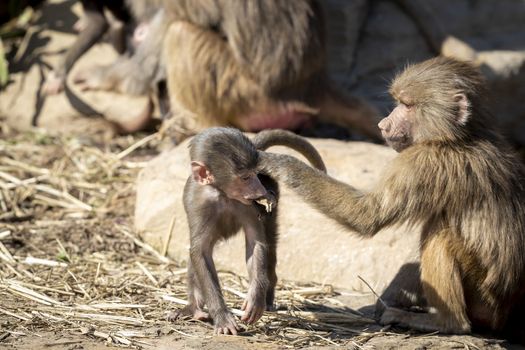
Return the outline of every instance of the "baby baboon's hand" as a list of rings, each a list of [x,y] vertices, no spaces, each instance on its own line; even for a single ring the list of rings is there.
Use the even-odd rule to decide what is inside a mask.
[[[252,297],[248,296],[244,302],[241,308],[244,312],[243,316],[241,318],[242,321],[249,324],[253,324],[260,319],[266,309],[266,303],[264,297]]]

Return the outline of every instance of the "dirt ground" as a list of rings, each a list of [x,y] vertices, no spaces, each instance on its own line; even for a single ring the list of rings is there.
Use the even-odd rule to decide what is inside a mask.
[[[276,293],[277,312],[269,312],[255,325],[249,327],[238,336],[213,336],[211,324],[192,320],[181,320],[172,324],[165,320],[166,312],[181,305],[186,298],[184,266],[158,253],[142,242],[131,226],[135,194],[134,183],[137,172],[146,161],[158,153],[162,143],[154,137],[148,142],[141,141],[145,135],[119,137],[108,141],[92,139],[86,136],[57,136],[41,131],[17,133],[0,124],[0,349],[97,349],[119,347],[142,349],[388,349],[522,349],[499,340],[476,336],[449,336],[416,333],[389,327],[383,328],[373,321],[372,307],[358,310],[358,305],[375,303],[374,295],[335,289],[331,286],[280,281]],[[227,302],[233,311],[238,312],[246,286],[246,279],[227,271],[219,271]]]
[[[270,342],[252,340],[249,336],[210,336],[206,330],[202,330],[201,336],[188,337],[181,335],[165,335],[152,340],[148,340],[148,344],[143,347],[147,349],[171,350],[188,349],[219,350],[284,349],[296,348],[303,349],[333,349],[337,348],[350,349],[399,349],[403,350],[450,349],[520,349],[520,347],[510,346],[496,342],[481,341],[472,337],[449,336],[445,337],[434,336],[430,337],[411,337],[404,335],[396,335],[374,336],[369,341],[358,343],[349,342],[343,345],[311,346],[277,345]],[[47,332],[39,334],[39,337],[25,337],[6,344],[5,349],[22,349],[89,350],[105,349],[115,347],[102,341],[68,333],[64,334]]]

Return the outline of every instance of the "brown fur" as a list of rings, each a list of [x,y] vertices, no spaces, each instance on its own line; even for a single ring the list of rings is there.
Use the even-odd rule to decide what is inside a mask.
[[[211,126],[234,126],[247,131],[256,131],[268,128],[298,128],[313,118],[321,118],[361,132],[373,138],[380,138],[374,124],[377,113],[374,108],[358,98],[345,96],[336,90],[327,79],[322,16],[319,4],[313,0],[280,1],[268,0],[258,0],[232,3],[228,0],[180,0],[164,2],[164,17],[160,26],[152,27],[145,42],[151,42],[150,47],[138,48],[139,56],[130,58],[131,63],[121,61],[107,72],[100,74],[88,74],[88,88],[113,89],[129,93],[142,93],[147,90],[155,75],[152,67],[159,65],[166,70],[172,121],[177,138],[181,139]],[[160,55],[165,62],[159,62]]]
[[[190,134],[210,125],[232,125],[248,131],[255,131],[268,127],[298,127],[302,122],[292,120],[306,119],[315,116],[356,129],[372,137],[377,136],[377,130],[372,126],[377,112],[357,98],[346,98],[339,95],[330,86],[325,72],[324,37],[321,10],[316,1],[284,1],[262,0],[246,2],[232,6],[228,0],[214,2],[214,6],[205,7],[207,11],[197,9],[199,2],[191,1],[182,1],[167,7],[167,11],[183,23],[176,21],[169,30],[165,42],[168,85],[173,113],[180,121],[179,126]],[[250,122],[254,114],[263,114],[255,118],[263,119],[267,122]],[[291,122],[280,123],[282,118],[292,118]],[[207,20],[211,25],[203,25]]]
[[[523,334],[523,326],[507,320],[514,305],[523,305],[525,256],[525,191],[523,184],[525,173],[523,166],[494,130],[488,113],[484,110],[483,81],[479,72],[469,64],[451,59],[435,58],[409,67],[394,80],[390,91],[400,104],[380,125],[384,136],[390,144],[400,152],[375,189],[368,193],[363,193],[350,186],[313,170],[294,158],[287,156],[266,154],[261,157],[268,173],[287,184],[319,210],[363,236],[372,236],[384,227],[405,222],[422,225],[421,246],[421,282],[424,296],[431,308],[429,313],[413,313],[388,307],[382,317],[382,323],[396,323],[426,331],[436,330],[449,333],[471,332],[471,327],[499,332],[513,327]]]

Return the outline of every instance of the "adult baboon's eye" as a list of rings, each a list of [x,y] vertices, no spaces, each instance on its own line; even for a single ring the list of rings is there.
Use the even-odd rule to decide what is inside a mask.
[[[401,105],[407,109],[410,110],[413,106],[413,104],[408,103],[404,102],[400,102],[400,106]]]

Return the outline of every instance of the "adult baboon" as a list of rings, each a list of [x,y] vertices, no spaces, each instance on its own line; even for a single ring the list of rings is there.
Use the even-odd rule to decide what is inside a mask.
[[[211,126],[234,126],[246,131],[257,131],[268,128],[296,129],[316,117],[358,131],[372,138],[379,138],[379,132],[375,126],[377,113],[373,107],[356,97],[346,96],[335,88],[328,78],[326,71],[324,29],[320,5],[314,0],[276,1],[270,0],[237,1],[223,0],[180,0],[163,2],[163,16],[157,25],[152,25],[144,41],[145,45],[127,62],[120,62],[104,69],[96,69],[83,75],[81,82],[86,88],[115,90],[123,92],[142,91],[149,86],[156,70],[150,69],[161,63],[166,73],[172,120],[176,136],[180,139]],[[159,46],[163,46],[163,59],[159,59]]]
[[[472,329],[510,332],[524,340],[524,322],[518,316],[524,305],[525,281],[525,172],[522,164],[494,129],[494,122],[484,107],[483,80],[481,74],[470,64],[452,59],[439,57],[409,67],[393,81],[390,91],[398,104],[390,115],[378,124],[388,144],[399,153],[377,186],[370,193],[364,193],[309,167],[295,158],[283,155],[261,154],[266,173],[287,184],[316,208],[361,235],[371,237],[384,227],[405,222],[422,225],[421,238],[421,279],[423,294],[430,308],[428,313],[414,313],[391,307],[387,308],[380,319],[383,324],[396,323],[424,331],[438,331],[448,333],[468,333]]]

